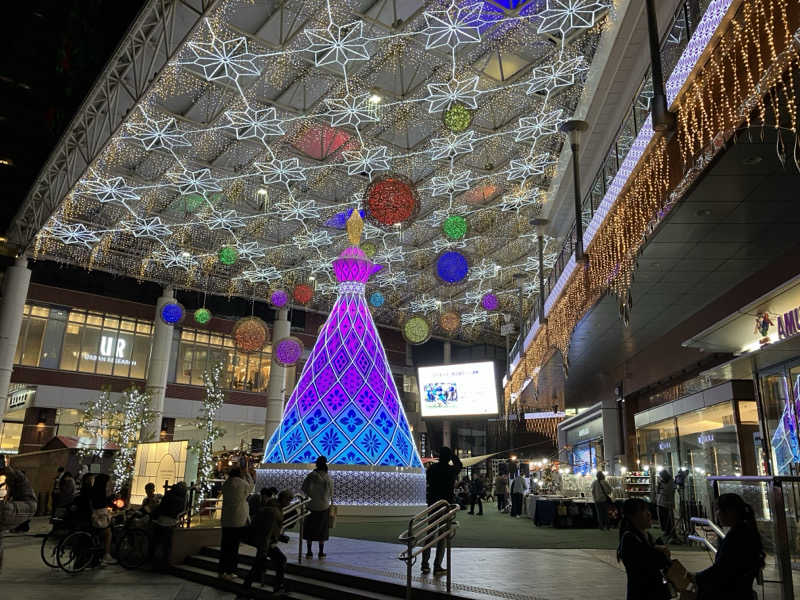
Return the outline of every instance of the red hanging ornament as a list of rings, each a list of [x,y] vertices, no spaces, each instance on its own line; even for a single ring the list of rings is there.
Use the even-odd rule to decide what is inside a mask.
[[[298,284],[293,291],[293,296],[294,300],[300,304],[307,304],[312,299],[313,295],[313,288],[306,284]]]
[[[365,193],[365,205],[367,218],[379,225],[389,227],[405,222],[415,217],[419,210],[419,201],[414,187],[410,180],[402,176],[396,175],[390,175],[376,180],[369,185]]]

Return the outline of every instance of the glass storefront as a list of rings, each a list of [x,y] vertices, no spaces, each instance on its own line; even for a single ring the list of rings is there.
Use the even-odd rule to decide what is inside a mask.
[[[20,365],[145,380],[154,326],[151,321],[86,310],[25,304],[21,333],[16,347],[15,364]],[[226,389],[257,392],[266,391],[270,371],[271,349],[268,345],[263,351],[251,354],[236,353],[232,337],[203,330],[185,328],[177,331],[178,344],[173,344],[171,376],[168,382],[203,386],[203,372],[221,360],[225,365],[224,385]]]
[[[800,363],[794,362],[773,368],[761,374],[760,377],[764,416],[769,437],[771,460],[774,475],[786,475],[795,476],[800,475],[800,442],[798,442],[798,408],[800,408]]]
[[[263,424],[228,422],[220,422],[216,424],[224,430],[224,434],[214,442],[213,451],[219,451],[225,449],[229,450],[243,446],[249,447],[253,439],[264,439],[264,428]],[[174,441],[183,440],[196,441],[201,439],[205,434],[197,428],[195,419],[188,419],[176,418],[173,436]]]

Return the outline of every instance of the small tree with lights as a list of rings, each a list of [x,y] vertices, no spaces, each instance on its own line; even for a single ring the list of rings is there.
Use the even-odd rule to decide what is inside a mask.
[[[201,439],[191,444],[198,452],[198,467],[196,504],[200,505],[210,490],[210,485],[209,481],[212,477],[214,469],[213,446],[214,442],[224,434],[224,430],[216,425],[216,414],[224,403],[225,395],[221,388],[221,381],[224,363],[220,361],[210,369],[205,370],[203,374],[205,393],[199,415],[196,419],[195,425],[201,433]]]
[[[115,494],[119,492],[122,488],[130,484],[134,473],[136,451],[138,444],[150,440],[142,438],[142,432],[149,431],[150,424],[154,421],[156,414],[151,407],[151,395],[132,386],[124,392],[118,406],[119,412],[122,416],[116,441],[119,446],[119,450],[115,456],[112,468]]]
[[[76,436],[80,438],[82,432],[88,433],[92,440],[90,444],[79,447],[78,452],[80,460],[101,458],[107,444],[114,441],[118,434],[120,423],[119,408],[116,402],[112,399],[110,387],[103,387],[97,397],[82,404],[83,409],[77,424]]]

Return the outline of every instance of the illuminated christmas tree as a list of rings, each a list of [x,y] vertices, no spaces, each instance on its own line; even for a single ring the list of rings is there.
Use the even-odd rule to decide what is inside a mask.
[[[348,236],[351,243],[333,263],[334,273],[339,283],[339,295],[304,366],[297,385],[286,404],[281,423],[267,444],[263,466],[280,465],[287,477],[281,477],[274,471],[260,474],[262,481],[299,487],[285,469],[295,463],[313,463],[318,456],[325,455],[333,469],[340,471],[354,465],[377,467],[369,472],[381,476],[402,475],[400,486],[389,486],[401,495],[396,501],[386,500],[390,504],[424,504],[424,477],[421,463],[384,350],[365,297],[365,283],[383,267],[373,263],[357,245],[363,225],[358,211],[354,211],[348,222]],[[352,498],[336,498],[340,504],[380,504],[385,502],[366,493],[364,487],[367,470],[354,470],[347,478],[347,482],[358,481],[362,489],[351,486]],[[334,480],[341,482],[341,473]]]

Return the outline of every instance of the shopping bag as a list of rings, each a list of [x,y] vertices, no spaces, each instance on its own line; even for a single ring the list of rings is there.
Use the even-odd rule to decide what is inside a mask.
[[[667,580],[680,592],[686,591],[691,582],[688,571],[686,569],[678,560],[673,560],[670,566],[664,573]]]

